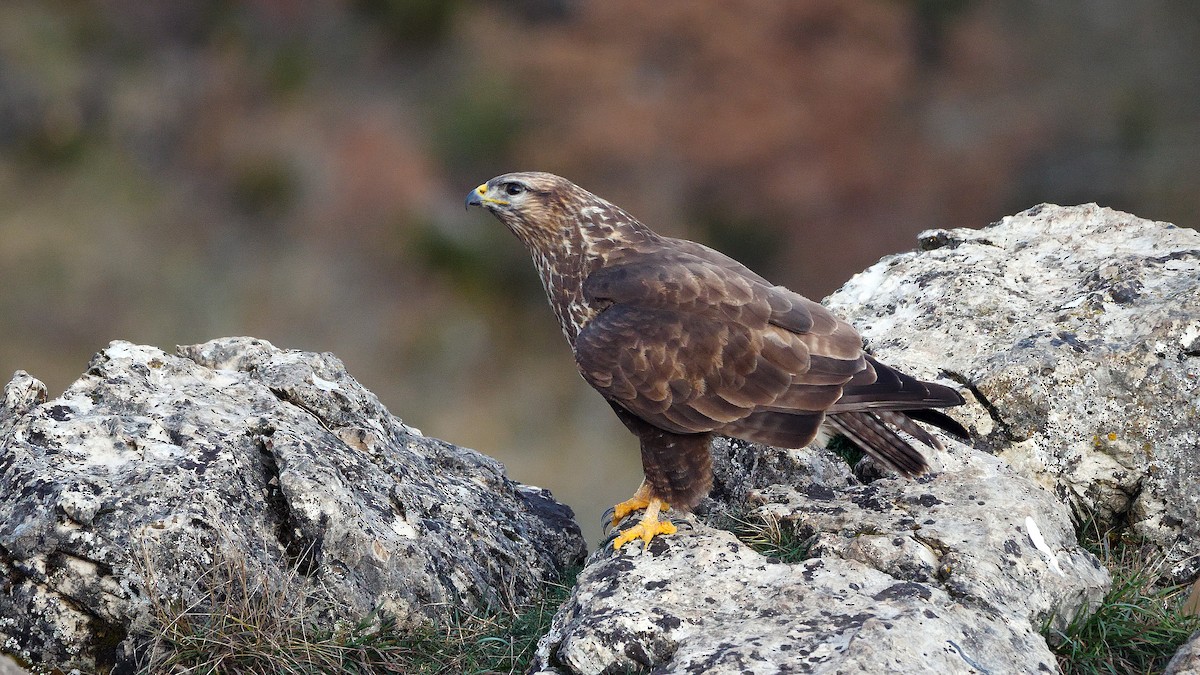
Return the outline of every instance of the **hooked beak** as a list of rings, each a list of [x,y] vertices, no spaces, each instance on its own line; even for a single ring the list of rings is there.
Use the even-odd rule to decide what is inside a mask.
[[[487,196],[488,190],[488,184],[484,183],[479,186],[470,192],[466,199],[466,208],[473,206],[485,206],[492,204],[499,206],[508,206],[509,202],[505,200]]]
[[[482,207],[484,204],[484,199],[479,192],[478,188],[467,193],[467,208],[478,207]]]
[[[483,206],[483,195],[486,194],[487,186],[486,183],[479,186],[468,194],[466,199],[465,206],[468,210],[472,206]]]

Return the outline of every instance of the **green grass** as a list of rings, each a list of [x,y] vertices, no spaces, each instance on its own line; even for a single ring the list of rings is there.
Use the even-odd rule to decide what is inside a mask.
[[[860,448],[844,436],[839,434],[833,437],[827,445],[826,448],[844,460],[853,472],[856,467],[866,454]]]
[[[1123,675],[1142,673],[1160,673],[1170,659],[1194,631],[1200,630],[1200,618],[1183,612],[1182,607],[1187,600],[1190,584],[1160,584],[1162,554],[1130,535],[1111,531],[1101,535],[1094,532],[1082,538],[1081,543],[1099,557],[1114,577],[1112,587],[1095,612],[1088,616],[1077,615],[1062,632],[1052,631],[1048,623],[1042,630],[1057,656],[1059,666],[1066,675],[1087,674]]]
[[[225,553],[196,584],[204,599],[183,607],[156,594],[154,569],[143,566],[152,611],[138,665],[138,673],[282,673],[402,673],[415,675],[470,674],[522,672],[528,668],[539,638],[547,632],[556,609],[569,595],[576,570],[561,584],[550,584],[540,601],[504,610],[474,613],[456,610],[445,625],[403,629],[390,617],[374,613],[357,621],[323,628],[316,619],[329,602],[294,573],[278,583],[264,582],[261,575],[249,571],[245,558]]]
[[[811,547],[816,538],[808,533],[800,531],[794,521],[782,521],[775,518],[759,518],[752,516],[729,516],[728,521],[723,528],[733,532],[738,538],[760,554],[787,563],[796,563],[808,559]]]

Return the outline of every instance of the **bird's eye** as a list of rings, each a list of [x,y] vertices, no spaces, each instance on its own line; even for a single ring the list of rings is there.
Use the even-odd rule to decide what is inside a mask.
[[[525,191],[525,187],[517,183],[507,183],[505,187],[505,191],[507,195],[514,196],[519,194]]]

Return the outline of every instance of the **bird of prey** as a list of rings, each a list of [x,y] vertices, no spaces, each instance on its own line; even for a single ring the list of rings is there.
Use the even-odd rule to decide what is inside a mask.
[[[965,402],[956,390],[903,374],[865,353],[860,333],[819,304],[768,281],[734,259],[695,242],[659,235],[620,208],[554,174],[524,171],[496,177],[470,191],[465,204],[490,210],[528,249],[582,377],[606,399],[622,422],[640,439],[644,480],[632,498],[614,507],[613,526],[634,511],[645,509],[640,521],[615,537],[615,549],[639,537],[646,548],[654,536],[675,533],[674,524],[658,516],[667,508],[691,510],[712,488],[709,442],[714,433],[787,448],[801,448],[812,442],[823,425],[846,437],[882,465],[908,477],[925,472],[928,466],[923,456],[900,432],[936,450],[942,445],[914,419],[966,438],[966,429],[938,410]]]

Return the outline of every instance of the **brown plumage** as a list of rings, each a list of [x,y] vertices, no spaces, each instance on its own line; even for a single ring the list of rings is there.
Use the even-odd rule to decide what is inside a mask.
[[[674,531],[670,524],[657,519],[660,508],[692,509],[711,489],[710,437],[717,433],[791,449],[810,444],[823,424],[844,435],[883,465],[909,477],[927,470],[925,458],[898,430],[935,449],[942,446],[914,418],[966,437],[961,425],[934,409],[964,403],[957,391],[902,374],[864,353],[860,334],[821,305],[766,280],[733,259],[697,243],[656,234],[620,208],[553,174],[530,172],[499,175],[471,192],[466,203],[488,209],[528,247],[583,378],[605,397],[624,424],[640,439],[645,481],[633,499],[617,506],[614,522],[632,510],[646,508],[642,521],[619,536],[614,545]]]

